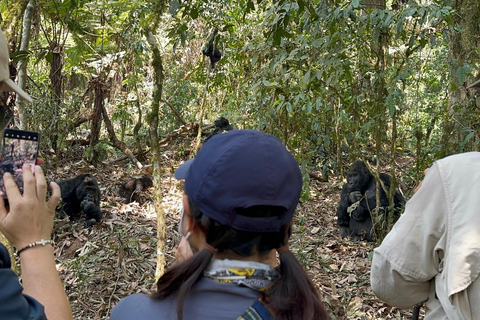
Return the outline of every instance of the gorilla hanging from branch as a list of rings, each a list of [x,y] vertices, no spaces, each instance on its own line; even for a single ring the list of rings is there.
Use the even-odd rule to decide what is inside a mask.
[[[221,51],[218,48],[218,36],[217,38],[218,31],[216,28],[213,33],[208,37],[206,42],[202,50],[203,55],[207,56],[210,60],[211,68],[213,69],[215,68],[215,64],[221,59],[222,55]]]
[[[351,167],[347,174],[347,181],[344,185],[342,190],[340,203],[337,211],[338,223],[342,237],[349,236],[356,240],[357,239],[371,241],[375,240],[374,236],[371,231],[373,225],[371,213],[376,207],[377,203],[376,196],[376,180],[363,161],[356,161]],[[394,195],[394,222],[398,217],[405,204],[405,199],[401,191],[397,188]],[[388,212],[389,204],[388,198],[383,188],[380,188],[380,214],[383,212],[385,219]],[[380,177],[384,185],[386,190],[389,190],[391,183],[391,177],[387,174],[381,172]]]

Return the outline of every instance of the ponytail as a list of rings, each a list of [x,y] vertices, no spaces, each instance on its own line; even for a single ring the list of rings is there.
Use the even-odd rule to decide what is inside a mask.
[[[329,319],[327,312],[313,283],[291,251],[286,250],[280,254],[280,264],[279,268],[280,278],[273,283],[266,293],[267,299],[269,306],[275,313],[275,319],[282,320],[325,320]]]

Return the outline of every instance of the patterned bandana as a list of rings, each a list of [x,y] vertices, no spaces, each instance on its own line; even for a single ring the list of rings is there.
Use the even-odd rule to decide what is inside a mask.
[[[234,283],[240,286],[244,286],[262,292],[266,290],[275,279],[279,277],[278,272],[273,268],[268,265],[262,263],[250,261],[230,260],[224,260],[212,259],[212,261],[207,269],[204,273],[204,276],[219,282],[228,283]]]

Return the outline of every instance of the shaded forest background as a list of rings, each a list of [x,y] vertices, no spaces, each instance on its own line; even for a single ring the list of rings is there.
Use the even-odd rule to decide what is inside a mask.
[[[153,244],[163,253],[173,244],[167,231],[170,225],[164,208],[170,189],[165,189],[165,179],[180,161],[193,157],[203,141],[202,131],[210,131],[215,118],[227,117],[234,127],[258,129],[278,136],[298,159],[304,176],[303,202],[314,207],[323,187],[331,193],[349,165],[358,159],[369,160],[377,172],[388,170],[408,197],[424,171],[434,160],[450,154],[479,149],[480,100],[475,89],[466,88],[480,76],[480,2],[473,0],[315,0],[279,1],[243,0],[237,1],[179,0],[165,1],[133,0],[99,1],[77,0],[0,0],[0,24],[9,42],[12,78],[33,96],[34,102],[28,105],[10,93],[2,93],[0,125],[41,132],[40,156],[45,158],[54,179],[71,177],[89,168],[101,175],[102,169],[121,164],[122,174],[112,173],[103,186],[108,196],[110,185],[125,177],[150,172],[155,178],[152,207],[157,235]],[[221,51],[222,56],[214,68],[202,51],[209,43]],[[169,260],[165,254],[154,255],[156,274],[161,274]],[[338,304],[329,301],[332,312],[339,319],[347,313],[352,298],[338,311]],[[334,224],[335,204],[329,202],[325,208]],[[300,254],[313,243],[306,244],[300,233]],[[325,243],[327,250],[339,250],[339,244]],[[103,317],[108,308],[101,312],[89,317]],[[362,257],[367,258],[369,249],[360,250]],[[86,230],[74,231],[77,240]],[[188,143],[177,139],[189,135]],[[336,294],[322,289],[331,298]]]

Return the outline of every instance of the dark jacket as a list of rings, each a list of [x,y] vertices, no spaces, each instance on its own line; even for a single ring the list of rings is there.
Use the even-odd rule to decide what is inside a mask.
[[[15,274],[11,268],[11,261],[6,247],[0,243],[0,318],[3,320],[46,320],[43,306],[37,301],[31,297],[22,293],[23,289],[20,284],[18,276]]]

